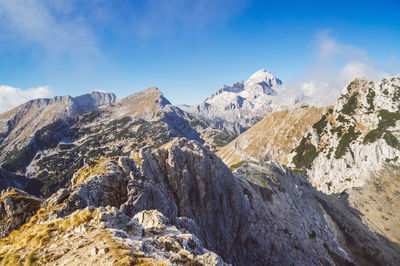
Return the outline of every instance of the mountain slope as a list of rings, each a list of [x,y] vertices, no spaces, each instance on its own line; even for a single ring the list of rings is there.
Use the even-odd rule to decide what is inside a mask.
[[[98,157],[104,156],[128,155],[132,150],[139,151],[143,149],[151,149],[159,147],[173,138],[179,136],[204,142],[213,147],[226,144],[224,141],[220,143],[214,140],[229,140],[229,134],[209,127],[207,122],[172,105],[168,101],[157,88],[150,88],[140,92],[106,106],[78,116],[72,116],[78,113],[68,113],[69,108],[62,111],[65,106],[61,104],[52,104],[51,108],[55,105],[59,108],[61,114],[69,114],[48,118],[43,115],[48,107],[44,106],[37,110],[29,110],[38,112],[39,120],[30,121],[26,124],[18,123],[14,130],[26,130],[29,123],[31,135],[15,139],[11,133],[4,140],[3,145],[0,149],[1,169],[1,176],[5,181],[1,183],[27,190],[36,195],[41,194],[48,197],[59,188],[63,186],[71,179],[74,172],[88,162]],[[17,183],[15,172],[34,179],[19,178]],[[37,180],[39,184],[35,183],[35,189],[29,190],[33,183],[28,180]],[[20,121],[25,121],[25,113],[19,113]],[[35,100],[39,102],[44,100]]]
[[[60,119],[65,119],[79,116],[83,114],[112,104],[116,102],[116,97],[114,94],[98,92],[94,92],[76,97],[67,96],[55,97],[51,99],[38,99],[32,100],[0,115],[0,150],[10,151],[15,146],[20,145],[26,141],[36,131]]]
[[[326,193],[341,193],[348,196],[349,204],[363,214],[363,221],[370,229],[378,232],[395,242],[400,244],[400,219],[399,204],[400,187],[398,171],[400,154],[400,75],[375,82],[364,79],[356,79],[347,86],[333,108],[328,109],[318,122],[305,134],[302,140],[291,155],[293,166],[306,172],[311,183],[320,190]]]
[[[221,265],[225,262],[237,265],[345,265],[395,264],[400,258],[399,247],[369,231],[360,222],[358,217],[344,204],[315,190],[302,176],[295,176],[284,166],[272,163],[262,165],[246,164],[233,173],[218,157],[195,141],[176,139],[151,152],[142,152],[135,156],[137,164],[130,157],[98,159],[77,172],[68,187],[60,190],[44,202],[41,208],[29,222],[0,241],[0,259],[3,264],[8,263],[36,261],[49,264],[74,262],[78,264],[109,263],[111,259],[131,263],[147,263]]]
[[[292,107],[299,103],[299,99],[285,94],[280,94],[282,82],[267,71],[263,69],[253,74],[246,82],[241,81],[229,86],[224,86],[215,93],[200,104],[192,107],[193,112],[198,115],[209,120],[209,121],[215,128],[223,129],[236,134],[240,134],[263,118],[268,114],[274,111],[285,109]]]
[[[274,160],[288,165],[288,156],[292,150],[300,141],[302,137],[309,127],[319,120],[325,108],[308,107],[306,104],[298,108],[275,112],[268,115],[263,119],[252,127],[240,135],[230,143],[219,150],[217,154],[229,166],[236,164],[243,161],[253,161]]]

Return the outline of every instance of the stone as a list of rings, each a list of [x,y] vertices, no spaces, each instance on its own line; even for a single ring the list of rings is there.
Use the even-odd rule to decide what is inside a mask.
[[[42,203],[42,200],[36,197],[32,196],[21,190],[14,188],[9,188],[2,191],[0,197],[0,238],[6,237],[10,232],[18,228],[29,220],[36,212],[40,207]]]

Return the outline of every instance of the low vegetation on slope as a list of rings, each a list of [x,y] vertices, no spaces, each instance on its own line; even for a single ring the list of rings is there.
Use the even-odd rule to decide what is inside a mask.
[[[350,83],[335,105],[324,113],[319,121],[315,123],[292,153],[292,166],[297,170],[306,171],[312,183],[324,192],[333,193],[339,193],[347,188],[363,185],[369,177],[370,173],[382,169],[385,161],[397,158],[393,163],[400,163],[400,136],[399,132],[400,110],[400,104],[395,100],[400,94],[400,75],[376,83],[363,79],[356,79]]]
[[[288,154],[296,147],[309,127],[315,123],[321,116],[326,108],[319,108],[304,106],[295,109],[280,111],[273,113],[269,115],[217,152],[217,155],[222,158],[227,165],[233,166],[241,161],[250,160],[256,161],[263,160],[274,160],[286,164],[289,162]],[[303,162],[303,157],[298,160]],[[308,164],[306,161],[304,164]]]

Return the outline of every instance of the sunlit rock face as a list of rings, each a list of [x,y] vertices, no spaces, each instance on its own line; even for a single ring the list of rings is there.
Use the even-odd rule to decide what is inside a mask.
[[[274,112],[268,115],[259,122],[236,138],[230,143],[219,150],[216,154],[229,166],[233,166],[242,162],[250,161],[257,162],[267,160],[272,160],[277,161],[286,165],[289,163],[289,156],[291,152],[299,143],[304,134],[313,124],[319,120],[321,116],[326,110],[326,108],[319,108],[303,104],[301,107]]]
[[[291,166],[307,170],[311,183],[321,190],[327,193],[339,193],[347,189],[355,187],[361,187],[370,181],[371,175],[379,173],[386,164],[399,164],[400,154],[400,76],[386,78],[376,83],[365,79],[355,79],[344,89],[341,96],[333,107],[328,109],[318,122],[314,124],[304,136],[301,142],[292,155],[292,162]]]

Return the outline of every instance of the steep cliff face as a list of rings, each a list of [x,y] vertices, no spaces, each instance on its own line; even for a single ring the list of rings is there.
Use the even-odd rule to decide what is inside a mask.
[[[294,175],[285,167],[277,163],[245,164],[233,173],[220,159],[197,142],[184,139],[176,139],[155,150],[134,156],[135,160],[127,157],[108,159],[104,158],[93,162],[78,171],[67,188],[60,190],[44,202],[41,209],[27,224],[0,241],[1,262],[27,261],[32,257],[39,262],[52,264],[73,263],[108,263],[118,260],[134,263],[144,262],[173,264],[192,263],[202,265],[222,265],[226,262],[238,265],[288,265],[292,264],[315,265],[328,264],[339,265],[348,264],[371,265],[375,263],[393,264],[400,259],[398,247],[368,230],[348,206],[335,197],[329,197],[315,190],[304,177]],[[26,257],[22,254],[33,254]]]
[[[363,186],[370,180],[371,174],[375,174],[382,170],[386,163],[398,164],[400,155],[400,102],[400,76],[395,76],[376,83],[363,79],[355,79],[345,89],[334,107],[326,111],[319,121],[315,123],[305,135],[301,142],[292,155],[292,166],[299,168],[306,169],[312,183],[319,189],[328,193],[338,193],[350,188]]]
[[[200,104],[192,107],[192,112],[199,115],[204,118],[208,119],[211,124],[215,127],[221,129],[237,134],[241,133],[259,121],[268,114],[274,111],[285,109],[299,105],[300,99],[285,94],[281,94],[282,82],[267,71],[263,69],[253,74],[246,82],[241,81],[229,86],[224,86],[215,93]]]
[[[263,119],[252,127],[240,135],[230,143],[219,150],[217,154],[226,164],[230,166],[247,161],[257,161],[273,160],[285,164],[289,162],[288,157],[290,153],[299,143],[304,134],[314,123],[318,121],[323,113],[327,109],[323,108],[310,107],[303,105],[295,109],[291,109],[275,112],[268,115]]]

